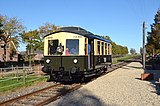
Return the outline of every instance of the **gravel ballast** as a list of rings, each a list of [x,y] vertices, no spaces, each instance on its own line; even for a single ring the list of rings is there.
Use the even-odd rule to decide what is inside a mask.
[[[52,85],[54,85],[56,84],[52,82],[48,82],[44,81],[46,82],[42,81],[44,82],[40,82],[33,85],[29,87],[24,88],[24,87],[20,89],[18,89],[14,92],[7,92],[3,94],[0,95],[0,102],[1,102],[11,99],[16,98],[16,97],[30,93],[44,88]]]
[[[67,96],[62,97],[54,102],[51,103],[46,106],[89,106],[137,106],[159,106],[160,104],[160,96],[157,91],[160,91],[159,86],[159,84],[152,83],[155,81],[148,82],[150,81],[144,81],[140,80],[141,75],[144,71],[141,64],[137,62],[133,62],[129,64],[128,65],[116,70],[101,77],[100,77],[93,81],[85,85],[78,90],[75,91],[66,95]]]

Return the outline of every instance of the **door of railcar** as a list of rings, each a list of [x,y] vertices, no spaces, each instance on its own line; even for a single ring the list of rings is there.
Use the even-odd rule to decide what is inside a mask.
[[[88,39],[88,67],[89,69],[93,69],[94,67],[94,40],[92,39]]]

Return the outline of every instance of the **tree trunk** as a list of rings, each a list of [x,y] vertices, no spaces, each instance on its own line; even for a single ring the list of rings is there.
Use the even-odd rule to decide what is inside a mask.
[[[3,56],[4,60],[4,67],[6,67],[6,53],[7,55],[6,48],[6,44],[4,44],[4,58]]]
[[[155,54],[155,46],[153,49],[153,57]]]

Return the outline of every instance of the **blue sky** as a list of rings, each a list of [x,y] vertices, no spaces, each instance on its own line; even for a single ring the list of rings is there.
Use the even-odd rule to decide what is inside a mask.
[[[150,26],[153,22],[154,16],[160,6],[160,0],[0,0],[0,15],[6,15],[10,17],[14,17],[15,16],[22,20],[27,28],[27,30],[32,30],[36,29],[40,26],[44,25],[44,23],[49,22],[59,26],[79,26],[95,34],[102,35],[109,35],[112,40],[113,41],[120,45],[127,46],[129,50],[132,48],[136,49],[137,53],[142,46],[142,24],[144,20],[147,24],[147,31],[150,31]],[[25,45],[21,44],[19,49],[20,51],[25,50]]]

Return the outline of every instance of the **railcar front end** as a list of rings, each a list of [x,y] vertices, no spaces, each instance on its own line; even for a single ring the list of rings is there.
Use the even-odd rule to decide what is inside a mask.
[[[78,81],[82,80],[86,77],[89,77],[95,75],[101,71],[106,69],[108,66],[107,62],[111,63],[112,62],[112,58],[111,54],[107,51],[111,51],[111,47],[109,47],[110,42],[106,40],[96,37],[91,33],[81,28],[77,27],[68,27],[45,36],[44,39],[44,65],[43,72],[50,74],[50,79],[56,81]]]
[[[84,72],[86,69],[87,61],[87,57],[83,52],[85,48],[84,45],[85,37],[81,36],[78,34],[67,32],[59,32],[46,36],[44,39],[44,67],[43,71],[50,74],[52,79],[57,81],[62,80],[76,80],[80,79],[84,76]]]

